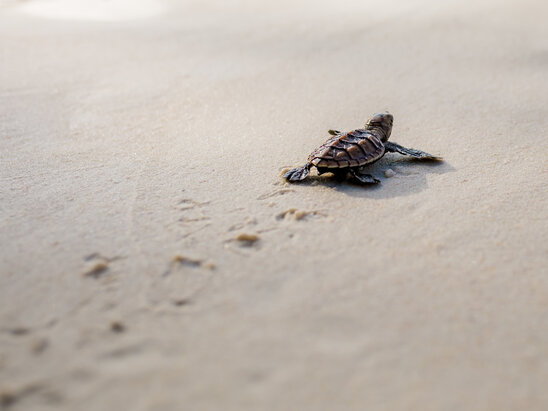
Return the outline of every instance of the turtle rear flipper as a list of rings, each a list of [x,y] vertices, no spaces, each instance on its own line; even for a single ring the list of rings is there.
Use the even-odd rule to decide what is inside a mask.
[[[291,182],[299,181],[303,180],[308,176],[311,165],[312,164],[308,164],[304,166],[292,169],[285,173],[284,173],[282,177]]]
[[[349,171],[354,180],[355,180],[360,183],[365,184],[377,184],[381,181],[374,177],[370,174],[363,172],[360,170],[350,169]]]
[[[441,161],[442,159],[441,157],[430,154],[416,149],[410,148],[406,148],[396,143],[392,142],[385,142],[384,144],[386,151],[391,152],[397,152],[404,155],[408,155],[415,158],[424,160],[428,160]]]

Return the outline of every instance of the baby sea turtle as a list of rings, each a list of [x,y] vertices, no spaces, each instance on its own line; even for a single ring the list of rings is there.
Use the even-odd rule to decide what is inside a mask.
[[[334,130],[329,130],[329,134],[333,136],[309,155],[307,164],[301,167],[295,168],[282,175],[289,182],[301,181],[307,177],[312,166],[316,167],[319,174],[330,172],[341,178],[349,174],[359,182],[366,184],[375,184],[381,182],[364,171],[363,166],[379,160],[387,152],[397,152],[404,155],[408,155],[421,160],[442,160],[441,158],[416,149],[406,148],[388,140],[391,134],[393,122],[393,117],[389,112],[376,114],[366,123],[364,128],[345,133]]]

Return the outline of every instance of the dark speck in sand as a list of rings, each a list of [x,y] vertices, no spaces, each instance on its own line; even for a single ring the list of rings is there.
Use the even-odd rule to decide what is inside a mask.
[[[32,384],[25,386],[18,389],[0,389],[0,409],[7,409],[26,396],[44,390],[44,387],[38,384]]]
[[[9,330],[9,331],[12,335],[19,336],[25,335],[30,333],[30,329],[29,329],[25,327],[15,327]]]
[[[110,324],[110,328],[112,332],[117,333],[121,333],[125,331],[126,329],[125,325],[119,321],[114,321]]]
[[[191,304],[191,300],[187,298],[183,298],[175,300],[174,299],[173,304],[176,306],[185,306]]]
[[[2,407],[2,409],[6,408],[12,405],[16,402],[17,398],[17,397],[16,393],[8,390],[4,390],[0,391],[0,407]]]
[[[180,255],[176,255],[172,261],[172,266],[177,265],[190,267],[197,268],[199,267],[204,269],[213,270],[216,268],[215,264],[210,262],[206,262],[200,259],[193,258]],[[165,274],[165,275],[169,274],[169,270]]]
[[[49,342],[47,338],[39,338],[32,341],[32,342],[30,346],[32,353],[37,354],[37,355],[42,353],[46,350],[49,345]]]
[[[173,262],[178,264],[190,266],[194,267],[198,267],[202,265],[202,261],[198,259],[195,259],[179,255],[177,255],[173,258]]]

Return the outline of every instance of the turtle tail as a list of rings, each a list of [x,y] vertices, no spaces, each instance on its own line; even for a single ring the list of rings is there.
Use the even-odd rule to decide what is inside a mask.
[[[308,175],[312,164],[309,163],[304,166],[292,169],[285,173],[284,173],[282,177],[286,179],[287,181],[292,182],[304,180]]]

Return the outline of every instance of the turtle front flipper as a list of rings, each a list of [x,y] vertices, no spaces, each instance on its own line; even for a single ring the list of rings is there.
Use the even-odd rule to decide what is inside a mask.
[[[410,148],[406,148],[396,143],[392,142],[384,142],[384,145],[387,152],[397,152],[404,155],[408,155],[415,158],[424,160],[428,160],[441,161],[443,157],[436,156],[416,149]]]
[[[377,184],[381,181],[371,175],[356,169],[350,169],[349,172],[352,177],[360,183],[365,184]]]
[[[300,181],[305,179],[308,175],[312,164],[309,163],[302,167],[295,168],[284,173],[282,177],[286,179],[287,181],[292,182]]]
[[[337,130],[333,130],[331,129],[327,131],[329,132],[328,133],[331,135],[337,135],[341,134],[341,132]]]

